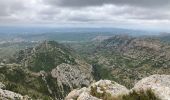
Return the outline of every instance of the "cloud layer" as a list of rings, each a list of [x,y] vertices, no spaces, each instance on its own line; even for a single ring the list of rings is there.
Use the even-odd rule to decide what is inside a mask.
[[[71,24],[78,23],[84,25],[82,24],[87,24],[92,25],[90,24],[101,25],[122,26],[130,26],[128,27],[139,26],[137,27],[144,26],[146,27],[151,26],[163,27],[169,25],[170,25],[170,11],[169,13],[170,5],[170,0],[0,0],[0,23],[1,25],[6,24],[60,24]]]
[[[101,6],[107,4],[119,5],[122,6],[127,5],[141,7],[149,7],[147,8],[156,7],[162,7],[163,4],[165,6],[163,7],[168,6],[170,5],[170,1],[168,0],[162,0],[164,1],[160,0],[43,0],[47,3],[51,5],[61,6],[70,7],[80,7],[95,6]]]

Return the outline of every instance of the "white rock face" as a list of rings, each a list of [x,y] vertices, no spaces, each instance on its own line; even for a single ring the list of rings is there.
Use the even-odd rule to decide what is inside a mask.
[[[0,100],[33,100],[27,96],[23,96],[20,94],[7,90],[3,90],[4,87],[5,89],[5,85],[0,82]]]
[[[88,89],[84,87],[84,88],[79,89],[75,89],[69,93],[67,97],[66,96],[65,100],[73,100],[77,99],[80,95],[81,94],[84,92],[85,92],[89,93]]]
[[[103,99],[99,99],[93,96],[86,92],[84,92],[81,94],[80,95],[77,99],[78,100],[101,100]]]
[[[0,100],[30,100],[29,97],[25,96],[23,96],[20,94],[15,93],[11,91],[5,90],[0,89]]]
[[[52,77],[57,79],[58,85],[58,86],[63,87],[63,84],[69,86],[72,90],[73,88],[73,86],[81,87],[82,86],[89,86],[92,81],[93,81],[92,72],[92,67],[90,65],[86,64],[73,65],[65,64],[64,63],[58,66],[54,69],[51,72]]]
[[[170,100],[170,75],[152,75],[152,76],[145,78],[136,83],[133,89],[138,91],[139,90],[145,90],[149,89],[153,90],[153,91],[156,95],[157,96],[162,100]]]
[[[65,100],[101,100],[97,98],[92,96],[91,94],[90,96],[90,92],[89,89],[84,87],[84,88],[77,90],[79,89],[76,89],[69,93],[67,97],[66,96]]]
[[[101,97],[97,97],[91,95],[93,94],[90,93],[95,92],[97,94],[106,95],[104,94],[109,94],[114,97],[117,96],[124,94],[126,94],[130,91],[125,87],[123,86],[118,84],[118,83],[110,81],[111,80],[101,80],[97,82],[92,84],[92,85],[88,87],[90,88],[83,88],[79,90],[75,90],[69,93],[67,97],[66,96],[66,100],[103,100],[99,98]]]
[[[97,93],[104,93],[104,92],[112,95],[113,96],[117,96],[121,94],[127,94],[129,91],[126,87],[119,84],[115,82],[108,80],[101,80],[97,82],[91,85],[93,86],[90,87],[94,88],[97,87]]]

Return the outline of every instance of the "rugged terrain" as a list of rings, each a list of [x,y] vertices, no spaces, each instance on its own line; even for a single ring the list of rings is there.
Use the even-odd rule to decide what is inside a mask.
[[[113,81],[107,80],[101,80],[97,82],[92,84],[87,88],[85,88],[74,90],[70,93],[68,95],[66,98],[66,100],[104,100],[169,100],[170,98],[170,93],[169,95],[170,89],[170,76],[168,75],[153,75],[143,79],[136,83],[134,87],[132,89],[128,90],[126,87],[119,84]]]
[[[102,79],[106,79],[113,80],[126,86],[129,88],[133,87],[134,83],[139,80],[150,75],[157,74],[169,74],[170,72],[170,45],[166,42],[161,41],[157,38],[149,37],[134,37],[123,35],[116,35],[114,36],[97,43],[94,42],[86,45],[87,44],[82,44],[77,47],[80,49],[75,49],[78,53],[83,55],[86,60],[93,66],[94,72],[94,76],[96,80]]]
[[[115,35],[112,37],[104,36],[98,36],[91,40],[87,42],[73,43],[58,43],[54,41],[35,42],[31,43],[27,42],[9,43],[3,43],[0,45],[1,49],[0,56],[1,54],[0,67],[0,82],[2,82],[1,88],[1,95],[9,91],[9,94],[11,94],[14,96],[9,98],[14,98],[15,94],[22,98],[26,96],[26,97],[34,99],[40,99],[47,100],[56,99],[61,100],[70,92],[74,89],[85,87],[90,87],[95,86],[92,88],[86,88],[80,89],[78,93],[84,91],[89,91],[79,97],[86,98],[95,98],[96,100],[100,98],[103,99],[110,95],[110,93],[103,97],[99,94],[95,92],[97,87],[99,86],[94,84],[103,84],[109,84],[107,88],[112,89],[107,91],[111,91],[112,92],[113,86],[116,90],[120,90],[127,91],[124,95],[125,100],[130,100],[128,99],[132,95],[136,97],[142,96],[148,98],[146,94],[141,91],[140,90],[140,94],[135,93],[139,91],[131,91],[133,87],[138,90],[138,87],[149,84],[153,84],[151,88],[162,85],[158,90],[162,88],[169,89],[163,84],[154,84],[154,81],[150,81],[150,77],[145,79],[144,78],[154,74],[165,74],[169,75],[170,71],[170,46],[169,42],[162,41],[162,38],[148,37],[133,37],[125,35]],[[159,80],[163,81],[168,78],[163,79],[164,76],[155,75],[157,76],[151,76],[151,79]],[[146,92],[151,95],[152,98],[157,98],[154,96],[160,93],[148,90]],[[106,79],[109,81],[100,81],[102,79]],[[118,91],[118,93],[122,94],[122,91]],[[99,81],[97,83],[93,83],[94,81]],[[76,91],[72,92],[77,95]],[[168,94],[162,92],[163,94],[168,95]],[[92,92],[88,92],[92,89]],[[131,100],[137,100],[135,99],[130,99]],[[92,83],[94,85],[89,85]]]
[[[77,56],[72,54],[71,50],[62,45],[57,43],[53,41],[45,41],[37,46],[23,50],[19,51],[18,53],[14,55],[13,60],[11,60],[10,64],[2,63],[0,69],[0,80],[6,87],[6,89],[14,92],[19,93],[22,95],[27,95],[32,98],[35,99],[60,99],[64,98],[66,94],[68,94],[71,90],[75,88],[79,88],[83,86],[87,86],[93,81],[92,70],[92,66],[88,64]]]

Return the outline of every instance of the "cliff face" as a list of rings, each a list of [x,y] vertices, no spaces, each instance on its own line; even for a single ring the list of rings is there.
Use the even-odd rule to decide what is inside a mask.
[[[75,86],[80,88],[80,87],[84,86],[88,86],[93,80],[92,73],[91,75],[92,69],[92,67],[90,65],[86,64],[85,66],[80,64],[81,65],[76,65],[72,66],[74,65],[64,64],[64,63],[60,65],[53,69],[51,72],[52,77],[56,79],[58,83],[58,85],[62,87],[63,89],[63,84],[68,86],[72,89],[76,88],[75,87]],[[83,69],[84,68],[86,69]]]
[[[71,92],[69,94],[66,98],[66,100],[135,100],[139,99],[144,100],[170,100],[170,75],[152,75],[152,76],[144,78],[135,84],[134,88],[133,88],[129,90],[125,87],[115,82],[113,82],[109,80],[101,80],[95,83],[94,83],[87,88],[78,89]]]

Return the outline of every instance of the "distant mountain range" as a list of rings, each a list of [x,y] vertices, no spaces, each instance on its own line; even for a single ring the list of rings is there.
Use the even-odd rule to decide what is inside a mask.
[[[107,36],[105,37],[116,35],[121,35],[119,34],[125,35],[136,36],[134,37],[145,36],[156,35],[159,33],[139,30],[126,29],[120,28],[61,28],[43,27],[19,27],[15,26],[17,27],[0,27],[0,42],[2,41],[6,41],[15,42],[19,40],[22,41],[39,41],[50,40],[54,40],[60,42],[79,42],[90,41],[98,36]]]

